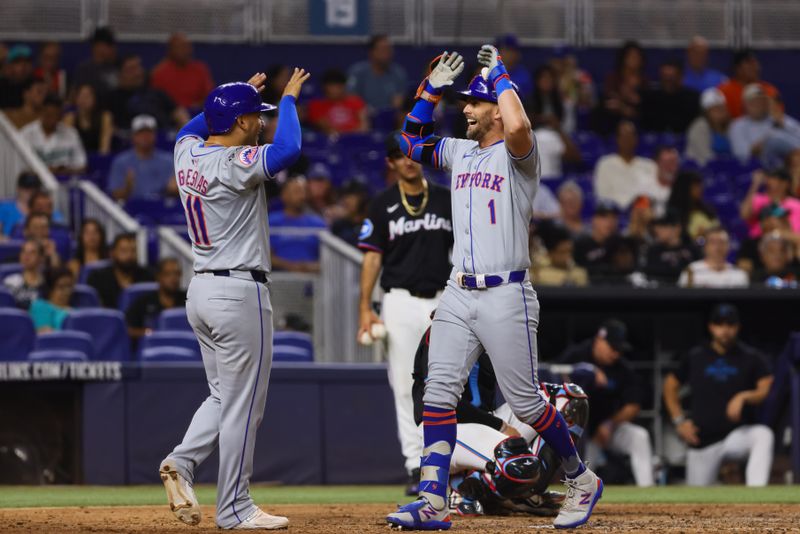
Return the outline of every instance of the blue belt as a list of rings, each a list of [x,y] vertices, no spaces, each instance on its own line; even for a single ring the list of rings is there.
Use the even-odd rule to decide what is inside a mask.
[[[507,279],[501,275],[479,275],[462,273],[458,273],[456,277],[457,282],[462,288],[469,289],[484,289],[496,287],[508,283],[515,283],[524,281],[527,273],[524,269],[520,271],[511,271]]]
[[[265,272],[256,270],[251,270],[249,271],[240,271],[243,272],[249,272],[254,281],[261,283],[267,283],[267,275]],[[230,277],[231,275],[231,270],[215,270],[211,271],[201,271],[197,274],[208,273],[215,275],[213,276]]]

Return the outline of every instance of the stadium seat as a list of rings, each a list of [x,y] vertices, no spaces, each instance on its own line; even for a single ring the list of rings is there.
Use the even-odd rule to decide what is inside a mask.
[[[142,282],[133,284],[123,290],[119,298],[118,309],[122,311],[126,311],[130,304],[140,296],[147,293],[158,291],[158,284],[155,282]]]
[[[9,262],[16,262],[19,257],[20,251],[24,242],[20,240],[11,240],[9,241],[0,243],[0,263]]]
[[[88,358],[85,353],[79,351],[60,349],[56,349],[52,350],[35,350],[28,355],[28,360],[32,361],[49,362],[77,362],[88,361]]]
[[[274,347],[273,354],[273,361],[292,362],[313,362],[313,354],[305,349],[288,345],[280,345]]]
[[[143,357],[145,350],[157,347],[176,347],[190,350],[194,352],[195,357],[198,361],[202,359],[199,342],[193,333],[184,331],[179,331],[166,330],[162,331],[156,331],[142,338],[139,343],[139,356]]]
[[[91,286],[83,284],[76,284],[73,291],[73,294],[70,300],[70,305],[75,308],[96,308],[101,307],[99,297],[95,289]]]
[[[189,323],[185,308],[177,308],[165,310],[159,315],[157,323],[157,329],[160,330],[185,331],[192,331],[191,325]]]
[[[0,281],[7,276],[11,274],[14,274],[22,272],[22,268],[21,264],[17,263],[11,263],[9,264],[4,264],[0,265]]]
[[[111,260],[99,260],[99,261],[87,263],[81,269],[78,281],[81,285],[87,283],[88,277],[91,272],[95,270],[107,267],[111,265]]]
[[[140,357],[142,361],[152,362],[157,361],[166,362],[192,362],[201,361],[196,352],[188,348],[173,346],[154,346],[143,350]]]
[[[5,308],[9,307],[12,308],[16,308],[16,302],[13,296],[10,292],[5,289],[0,287],[0,308]]]
[[[4,308],[0,310],[0,338],[2,345],[2,350],[0,350],[0,360],[5,361],[12,361],[25,360],[27,356],[33,349],[36,336],[32,320],[26,311],[8,308]]]
[[[130,361],[130,345],[123,313],[117,310],[93,308],[72,311],[63,324],[63,329],[76,330],[88,333],[92,337],[94,344],[94,359],[104,361]]]
[[[292,346],[304,349],[312,353],[313,355],[313,343],[312,336],[309,334],[304,332],[290,331],[275,331],[273,337],[273,345]]]
[[[34,350],[40,351],[66,350],[79,352],[85,355],[85,359],[93,359],[93,346],[92,337],[87,333],[79,331],[62,330],[48,333],[39,334],[36,338]]]

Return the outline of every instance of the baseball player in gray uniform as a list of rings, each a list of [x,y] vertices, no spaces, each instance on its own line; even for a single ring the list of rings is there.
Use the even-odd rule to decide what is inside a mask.
[[[467,139],[444,138],[434,135],[433,112],[444,87],[451,85],[463,69],[463,59],[458,53],[445,53],[433,62],[429,76],[420,84],[414,109],[408,114],[399,141],[409,157],[424,164],[450,170],[454,242],[452,263],[454,267],[432,323],[428,375],[424,396],[424,442],[419,499],[386,516],[389,523],[400,528],[423,530],[447,529],[451,526],[447,504],[448,474],[456,439],[455,408],[470,370],[484,349],[490,356],[502,393],[518,419],[530,425],[560,457],[567,476],[568,493],[554,524],[558,528],[573,528],[586,522],[603,491],[602,481],[582,463],[569,434],[567,423],[557,409],[546,402],[538,387],[536,335],[539,311],[538,299],[529,279],[529,226],[539,179],[539,163],[536,142],[528,117],[495,47],[484,45],[477,56],[484,69],[459,96],[466,100]]]
[[[189,321],[200,343],[210,394],[195,414],[182,441],[160,465],[160,475],[166,489],[170,507],[178,519],[193,526],[201,521],[200,509],[192,487],[194,469],[219,445],[220,453],[216,515],[216,526],[226,529],[278,529],[287,527],[288,519],[267,514],[255,505],[249,493],[256,433],[263,416],[272,357],[272,311],[267,284],[271,266],[264,182],[295,161],[300,153],[301,137],[295,102],[308,75],[303,69],[295,69],[281,99],[274,144],[258,146],[258,139],[263,126],[260,113],[277,108],[263,103],[260,95],[266,76],[258,73],[246,83],[228,83],[215,88],[205,101],[204,112],[195,117],[179,132],[174,153],[175,171],[193,250],[195,275],[189,285],[186,305]]]

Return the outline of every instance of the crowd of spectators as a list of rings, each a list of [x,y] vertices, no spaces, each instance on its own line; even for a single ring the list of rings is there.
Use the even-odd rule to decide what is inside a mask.
[[[761,78],[760,62],[752,50],[735,51],[728,75],[710,65],[708,43],[700,36],[689,41],[684,57],[671,58],[648,70],[646,51],[634,41],[621,45],[613,68],[598,84],[580,63],[575,49],[557,45],[548,60],[533,68],[515,35],[502,35],[495,41],[531,117],[537,136],[542,182],[534,208],[533,257],[534,279],[543,285],[678,285],[696,287],[795,286],[800,245],[800,123],[786,113],[779,89]],[[181,32],[170,37],[161,60],[149,71],[138,54],[120,54],[112,29],[98,27],[90,41],[90,56],[69,73],[61,65],[61,47],[55,42],[42,43],[36,51],[26,45],[10,46],[0,68],[0,107],[41,160],[58,176],[84,176],[98,155],[108,158],[100,183],[114,200],[132,209],[136,201],[157,201],[177,195],[168,137],[202,106],[204,97],[215,83],[210,66],[194,56],[193,43]],[[342,143],[353,136],[388,135],[400,122],[416,81],[395,59],[394,45],[386,35],[370,38],[362,60],[345,69],[334,65],[318,75],[317,88],[301,102],[300,113],[306,134],[326,139],[268,187],[275,269],[311,273],[319,271],[319,230],[326,229],[354,245],[371,194],[395,181],[394,173],[378,153],[380,182],[333,172],[342,157],[360,161],[361,154],[344,151]],[[0,204],[0,221],[4,237],[35,235],[45,223],[28,220],[32,175],[19,182],[18,197]],[[465,127],[456,102],[445,97],[438,113],[442,130],[458,136]],[[270,66],[264,99],[276,103],[290,72],[286,65]],[[64,252],[44,243],[42,253],[48,265],[62,265]],[[266,143],[273,137],[275,120],[268,120],[263,136]],[[47,225],[58,226],[60,214],[51,211]],[[81,253],[95,258],[97,246]],[[77,275],[76,259],[68,264]]]

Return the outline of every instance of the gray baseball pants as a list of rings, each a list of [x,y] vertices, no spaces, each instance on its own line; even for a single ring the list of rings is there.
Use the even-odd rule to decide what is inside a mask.
[[[248,272],[232,271],[229,278],[204,273],[195,275],[189,285],[186,304],[189,321],[200,343],[210,394],[197,410],[181,443],[170,454],[179,473],[192,482],[195,468],[218,446],[220,459],[217,492],[217,526],[230,528],[242,522],[257,509],[249,493],[249,481],[252,474],[256,431],[263,417],[272,359],[272,311],[267,286],[254,281]]]
[[[529,280],[480,290],[463,289],[451,278],[442,296],[432,324],[430,343],[428,376],[423,403],[445,409],[454,409],[461,395],[470,370],[484,348],[492,362],[500,389],[513,412],[522,422],[531,424],[541,415],[547,404],[538,389],[536,335],[538,326],[539,306],[535,292]]]

